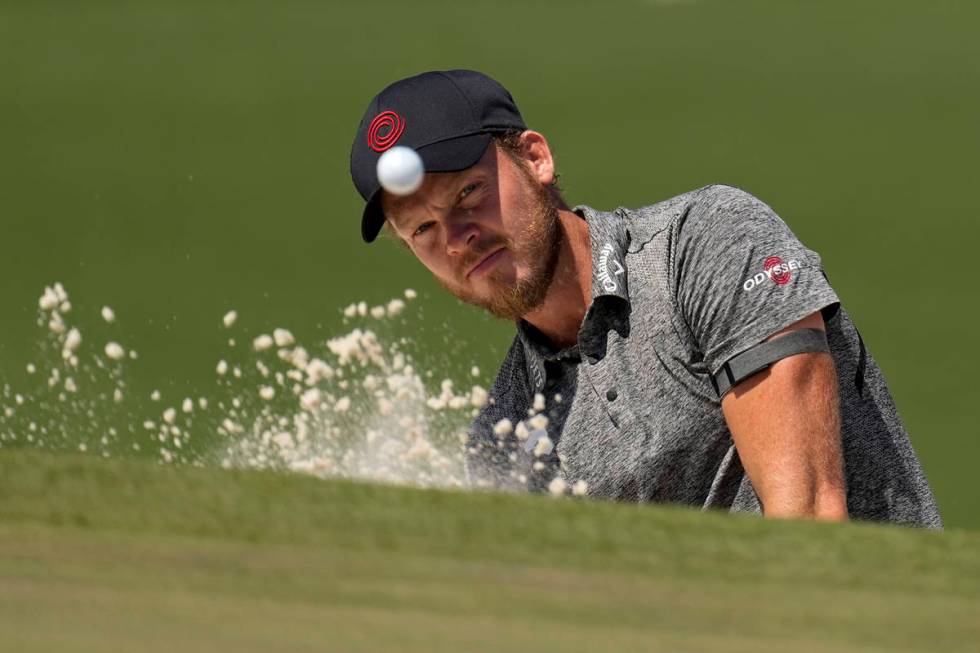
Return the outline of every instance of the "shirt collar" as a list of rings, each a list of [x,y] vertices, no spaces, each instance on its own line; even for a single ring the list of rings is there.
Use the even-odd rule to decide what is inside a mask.
[[[608,332],[615,329],[623,338],[628,335],[630,306],[628,288],[628,274],[625,258],[631,242],[625,219],[620,213],[601,212],[585,205],[578,205],[572,211],[587,221],[592,257],[592,299],[578,333],[577,344],[560,351],[549,345],[539,331],[523,320],[518,320],[517,329],[525,354],[528,375],[535,392],[541,391],[545,382],[545,363],[549,361],[578,360],[583,357],[593,363],[605,357]]]
[[[625,256],[629,246],[629,236],[625,220],[621,214],[598,211],[585,205],[574,206],[573,212],[583,217],[588,224],[592,254],[592,297],[594,302],[597,297],[617,297],[628,303],[628,276],[625,266]]]

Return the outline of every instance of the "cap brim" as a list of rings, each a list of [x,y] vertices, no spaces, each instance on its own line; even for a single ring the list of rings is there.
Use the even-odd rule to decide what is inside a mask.
[[[478,162],[488,147],[492,138],[491,133],[479,133],[430,144],[416,150],[422,159],[426,172],[454,172],[467,169]],[[362,218],[362,239],[367,243],[374,242],[383,227],[385,220],[381,205],[382,188],[378,187],[372,194],[365,206]]]

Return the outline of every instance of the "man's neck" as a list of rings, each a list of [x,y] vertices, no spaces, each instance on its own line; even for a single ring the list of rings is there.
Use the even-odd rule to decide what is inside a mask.
[[[579,329],[587,311],[591,298],[592,272],[592,254],[587,222],[572,211],[565,209],[559,211],[559,220],[562,233],[560,249],[553,279],[543,303],[522,317],[544,334],[557,348],[565,348],[576,343]]]

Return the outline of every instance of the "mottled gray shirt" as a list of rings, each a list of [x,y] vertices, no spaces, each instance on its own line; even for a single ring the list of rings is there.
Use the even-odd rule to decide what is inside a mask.
[[[824,273],[819,255],[805,247],[772,209],[746,191],[714,184],[641,209],[618,209],[607,214],[583,205],[573,210],[588,222],[592,253],[592,298],[574,346],[558,351],[530,324],[522,320],[490,393],[492,400],[472,423],[467,451],[470,476],[477,484],[540,492],[556,477],[596,498],[673,503],[761,514],[761,503],[740,461],[710,378],[727,360],[787,326],[819,310],[825,319],[828,342],[837,370],[848,512],[851,518],[939,528],[943,525],[932,493],[882,375]]]

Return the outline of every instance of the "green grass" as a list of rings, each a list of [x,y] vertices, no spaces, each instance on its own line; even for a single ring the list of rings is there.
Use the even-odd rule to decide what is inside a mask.
[[[265,473],[164,467],[141,462],[9,451],[0,453],[0,638],[9,651],[177,650],[492,651],[547,647],[554,650],[899,651],[973,650],[980,633],[980,535],[951,529],[941,533],[883,525],[773,521],[664,506],[632,506],[524,496],[426,491]]]
[[[494,74],[512,91],[530,125],[546,134],[555,149],[569,199],[602,208],[643,205],[713,182],[737,184],[767,201],[822,258],[830,279],[885,374],[948,526],[980,527],[974,463],[980,456],[975,382],[975,251],[980,232],[975,156],[980,149],[980,4],[963,0],[876,0],[860,1],[725,0],[568,2],[493,0],[460,2],[187,0],[111,1],[6,0],[0,4],[0,212],[0,379],[22,393],[31,383],[23,368],[36,358],[34,312],[42,286],[61,279],[72,293],[86,357],[111,338],[141,352],[126,368],[128,419],[137,427],[163,410],[144,399],[158,387],[166,404],[215,391],[214,365],[226,352],[220,318],[228,308],[240,311],[239,341],[275,326],[287,326],[309,347],[340,329],[339,308],[356,299],[379,303],[411,285],[421,290],[425,316],[406,328],[425,353],[420,364],[464,378],[472,362],[481,366],[485,386],[513,332],[448,298],[417,263],[391,244],[361,245],[357,225],[361,204],[346,170],[351,137],[370,96],[393,79],[426,69],[469,66]],[[117,309],[118,324],[102,325],[96,313],[104,303]]]

